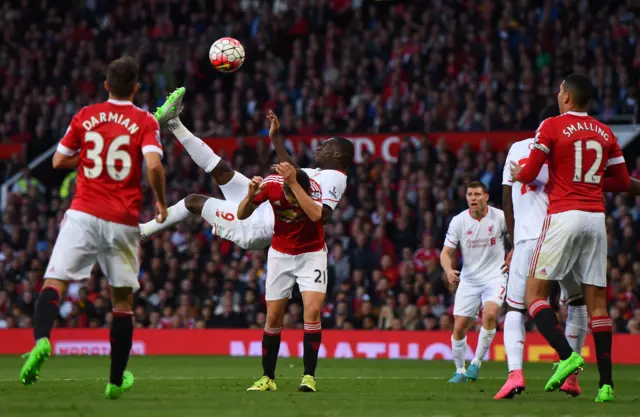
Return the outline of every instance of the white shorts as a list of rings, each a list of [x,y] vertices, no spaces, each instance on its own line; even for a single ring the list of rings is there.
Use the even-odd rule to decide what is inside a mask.
[[[139,269],[138,249],[140,236],[139,227],[120,224],[107,221],[86,213],[74,210],[68,210],[65,215],[45,273],[45,278],[51,278],[61,280],[80,280],[89,278],[94,265],[96,261],[112,287],[127,287],[137,291],[139,287],[138,279]]]
[[[291,297],[294,284],[297,282],[301,292],[309,291],[326,293],[327,285],[327,253],[326,248],[320,251],[295,255],[284,254],[270,247],[268,254],[267,263],[267,271],[265,297],[266,300],[279,300]]]
[[[274,225],[274,217],[272,208],[270,204],[265,203],[258,207],[250,217],[244,220],[237,220],[237,214],[239,203],[232,201],[209,198],[205,203],[202,212],[202,216],[213,228],[213,233],[221,238],[226,239],[247,250],[251,250],[264,249],[270,245],[273,233]]]
[[[604,213],[596,213],[573,210],[547,216],[530,265],[529,276],[544,280],[561,280],[571,272],[576,282],[601,287],[606,287],[606,265],[607,243],[605,220]]]
[[[507,283],[506,276],[501,276],[486,281],[480,284],[469,284],[466,280],[461,280],[455,295],[454,308],[453,312],[454,316],[471,317],[476,317],[479,311],[480,306],[488,302],[493,302],[500,306],[503,304],[505,296]]]
[[[528,276],[530,264],[534,254],[538,240],[532,239],[516,243],[510,267],[507,288],[506,299],[506,303],[513,308],[522,310],[527,309],[524,300],[526,289],[526,284]],[[583,296],[580,284],[574,278],[570,272],[566,277],[559,282],[561,289],[560,303],[566,304]]]

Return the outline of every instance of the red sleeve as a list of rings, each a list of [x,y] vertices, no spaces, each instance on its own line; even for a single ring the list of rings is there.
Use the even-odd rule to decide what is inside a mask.
[[[547,158],[547,154],[543,151],[538,148],[534,147],[531,151],[527,162],[522,170],[518,176],[517,180],[524,184],[529,183],[536,179]]]
[[[162,157],[163,153],[163,149],[162,144],[160,138],[160,127],[156,119],[152,115],[148,114],[147,120],[145,124],[145,128],[142,133],[141,144],[141,149],[143,154],[154,152],[159,153]]]
[[[73,117],[73,118],[64,136],[59,143],[57,147],[57,152],[67,156],[72,156],[76,154],[80,151],[81,145],[82,128],[80,125],[78,114]]]
[[[254,197],[253,202],[254,205],[259,205],[269,200],[269,197],[270,191],[275,183],[268,181],[263,181],[264,186],[262,190],[258,195]]]
[[[626,192],[630,191],[631,183],[630,177],[625,163],[619,163],[617,164],[610,165],[606,168],[603,183],[603,190],[606,192]]]
[[[534,149],[538,149],[546,154],[550,154],[553,148],[553,139],[554,135],[553,128],[553,120],[556,118],[549,118],[542,121],[537,130],[535,136],[534,143],[532,147]]]

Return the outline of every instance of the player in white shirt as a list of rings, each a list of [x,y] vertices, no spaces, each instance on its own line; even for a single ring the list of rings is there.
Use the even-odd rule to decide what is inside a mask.
[[[503,174],[503,207],[511,245],[515,249],[510,263],[509,277],[506,297],[507,311],[504,324],[504,341],[508,363],[509,375],[508,379],[500,391],[495,395],[494,399],[509,399],[525,390],[525,381],[522,371],[525,330],[526,309],[524,299],[529,266],[546,217],[549,200],[545,188],[548,181],[548,168],[546,163],[533,183],[526,185],[512,180],[511,171],[511,161],[521,165],[525,165],[535,139],[531,138],[514,143],[508,153]],[[566,279],[560,282],[562,293],[560,302],[568,306],[568,318],[565,334],[573,350],[580,353],[585,340],[588,326],[588,316],[580,285],[575,280]],[[572,375],[561,387],[561,391],[573,396],[578,396],[581,392],[576,375]],[[558,115],[557,107],[550,106],[543,112],[541,120]]]
[[[195,137],[181,122],[178,116],[182,108],[182,100],[186,91],[182,86],[168,96],[166,102],[155,112],[155,117],[175,135],[197,165],[212,175],[223,193],[225,200],[218,199],[193,193],[169,208],[167,218],[163,224],[154,220],[140,225],[140,231],[143,239],[168,228],[193,215],[200,215],[212,226],[214,234],[228,240],[245,249],[251,250],[267,248],[271,243],[274,227],[274,216],[271,204],[263,204],[246,220],[238,220],[236,215],[239,204],[246,195],[250,180],[242,174],[235,171],[199,138]],[[325,141],[318,146],[315,152],[315,161],[318,168],[303,168],[308,176],[320,185],[322,192],[322,222],[326,223],[346,190],[347,182],[346,173],[353,162],[354,150],[352,142],[345,138],[335,137]],[[281,162],[292,162],[283,144],[280,132],[280,123],[276,115],[269,111],[268,118],[271,122],[270,137]]]
[[[496,323],[498,311],[504,300],[506,290],[507,280],[504,270],[505,266],[505,251],[504,240],[507,230],[504,214],[501,210],[488,206],[489,192],[483,183],[475,181],[468,185],[466,196],[469,209],[457,215],[451,220],[441,254],[441,264],[450,283],[459,283],[454,299],[454,327],[451,343],[456,370],[449,383],[461,383],[477,379],[482,361],[489,349],[496,332]],[[475,320],[482,305],[482,326],[475,355],[468,369],[465,368],[466,336],[468,330]],[[462,251],[463,265],[461,272],[455,269],[453,259],[458,245]]]

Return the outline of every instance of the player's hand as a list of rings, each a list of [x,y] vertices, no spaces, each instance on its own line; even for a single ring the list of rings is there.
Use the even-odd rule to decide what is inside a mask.
[[[267,120],[269,120],[270,124],[269,136],[272,140],[274,136],[275,136],[279,134],[280,130],[280,123],[279,119],[272,110],[269,110],[266,115]]]
[[[250,182],[248,192],[251,197],[254,197],[259,194],[262,189],[264,186],[264,184],[262,184],[263,178],[259,176],[254,176]]]
[[[503,273],[508,273],[510,269],[510,264],[512,259],[513,253],[513,249],[511,249],[506,256],[504,264],[501,267],[502,274]]]
[[[156,202],[156,221],[159,223],[163,223],[166,219],[168,215],[168,211],[167,207],[159,202]]]
[[[275,165],[274,168],[278,174],[282,176],[284,181],[288,185],[292,185],[297,183],[296,176],[296,169],[291,164],[287,162],[283,162]]]
[[[459,274],[460,276],[460,271],[456,270],[449,270],[451,271],[447,272],[447,279],[450,284],[455,284],[459,282],[460,281]]]
[[[511,176],[514,182],[519,180],[519,176],[520,174],[523,168],[524,167],[512,161],[510,170],[511,172]]]

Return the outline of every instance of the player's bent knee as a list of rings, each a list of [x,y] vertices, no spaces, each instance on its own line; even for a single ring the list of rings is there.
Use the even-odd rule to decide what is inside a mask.
[[[192,213],[199,215],[201,215],[204,205],[209,197],[203,195],[197,194],[189,194],[185,199],[185,205],[187,209]]]

